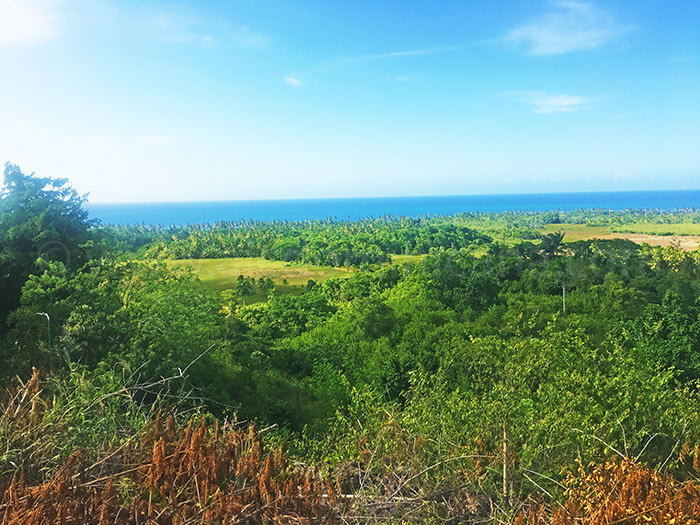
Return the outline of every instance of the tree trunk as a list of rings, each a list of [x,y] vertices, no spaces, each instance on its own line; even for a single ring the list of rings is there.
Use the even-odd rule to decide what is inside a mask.
[[[562,286],[562,291],[563,309],[563,313],[566,314],[566,288],[564,284]]]
[[[503,471],[502,478],[503,476],[503,493],[504,499],[507,505],[510,505],[509,483],[508,476],[508,444],[507,425],[505,421],[503,423],[503,463],[502,467]]]

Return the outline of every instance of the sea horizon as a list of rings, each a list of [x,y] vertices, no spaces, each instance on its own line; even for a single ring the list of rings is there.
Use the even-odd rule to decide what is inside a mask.
[[[105,224],[146,224],[166,226],[248,220],[267,221],[291,221],[333,219],[338,220],[354,220],[377,217],[406,217],[451,215],[468,212],[515,212],[568,211],[580,209],[631,210],[668,210],[693,209],[700,207],[700,189],[682,190],[655,190],[519,193],[447,195],[384,197],[313,198],[187,201],[87,203],[86,207],[92,219],[96,219]]]

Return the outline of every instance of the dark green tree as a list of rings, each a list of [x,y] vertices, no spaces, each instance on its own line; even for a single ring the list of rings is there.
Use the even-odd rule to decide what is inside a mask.
[[[242,275],[239,275],[236,282],[235,288],[235,292],[237,296],[241,298],[245,305],[245,298],[250,296],[255,293],[254,280],[253,278],[248,278]]]
[[[42,261],[62,261],[68,268],[76,267],[84,262],[84,252],[80,247],[90,239],[90,223],[87,212],[82,206],[86,199],[86,195],[80,195],[68,184],[67,179],[56,179],[23,174],[18,166],[6,162],[4,170],[4,182],[0,195],[0,291],[0,322],[4,323],[7,314],[18,306],[22,287],[30,275],[43,272]]]
[[[558,256],[562,254],[564,250],[564,235],[561,231],[559,232],[551,233],[543,236],[540,245],[540,253],[545,258],[549,258]]]

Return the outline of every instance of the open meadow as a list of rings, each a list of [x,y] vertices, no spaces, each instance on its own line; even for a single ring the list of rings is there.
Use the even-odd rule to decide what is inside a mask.
[[[295,294],[302,293],[310,279],[319,284],[331,277],[348,277],[353,270],[344,268],[335,268],[328,266],[317,266],[310,264],[268,260],[261,257],[238,257],[236,258],[169,260],[165,263],[172,268],[182,268],[191,267],[199,278],[208,288],[219,291],[233,288],[239,275],[258,279],[262,277],[272,279],[278,292]],[[252,300],[263,300],[266,298],[252,296]]]
[[[239,275],[256,279],[271,279],[274,283],[277,293],[298,295],[304,292],[309,281],[321,283],[332,277],[346,278],[350,276],[356,269],[349,267],[336,267],[298,262],[289,262],[270,260],[260,257],[228,257],[230,258],[166,260],[166,264],[171,268],[191,268],[206,287],[217,292],[234,288]],[[696,250],[700,245],[700,224],[688,223],[668,224],[640,223],[621,226],[590,226],[585,224],[565,223],[548,224],[538,230],[542,234],[561,232],[564,234],[564,242],[572,242],[599,239],[627,239],[640,244],[648,244],[652,246],[667,246],[674,244],[685,250]],[[391,262],[386,264],[419,263],[425,258],[425,254],[391,254]],[[260,302],[267,299],[264,295],[257,293],[248,298],[248,302]],[[476,249],[475,255],[484,254]]]
[[[700,224],[689,223],[667,224],[641,223],[642,222],[619,226],[590,226],[583,224],[573,224],[569,223],[549,224],[538,231],[544,234],[563,232],[565,242],[573,242],[582,240],[601,239],[627,239],[640,244],[648,244],[652,246],[668,246],[674,243],[684,250],[696,250],[700,245]]]
[[[352,268],[336,268],[328,266],[320,266],[304,263],[292,263],[268,260],[261,257],[239,257],[235,258],[170,260],[165,261],[169,268],[185,268],[190,267],[205,286],[213,291],[221,291],[234,288],[239,275],[256,279],[264,278],[272,279],[278,294],[301,294],[306,290],[307,284],[311,280],[319,284],[332,277],[344,278],[349,276],[356,270]],[[417,255],[391,255],[391,262],[397,264],[409,263],[416,264],[425,258],[424,254]],[[248,303],[264,301],[266,297],[258,293],[253,295],[248,299]]]

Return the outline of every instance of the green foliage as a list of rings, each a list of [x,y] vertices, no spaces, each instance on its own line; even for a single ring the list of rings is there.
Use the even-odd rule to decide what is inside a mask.
[[[640,316],[630,323],[628,333],[629,341],[633,346],[636,360],[651,369],[671,370],[674,376],[683,384],[700,379],[700,312],[695,304],[686,304],[674,290],[667,290],[661,304],[649,304]]]
[[[439,251],[426,258],[420,268],[421,276],[426,286],[433,296],[447,306],[459,311],[469,309],[482,309],[493,303],[498,293],[498,288],[493,266],[486,260],[479,259],[463,251],[458,252],[450,251]]]
[[[0,290],[0,324],[4,321],[5,316],[18,305],[21,288],[29,275],[40,272],[46,261],[61,261],[68,266],[75,267],[85,261],[85,250],[80,247],[90,239],[88,213],[81,207],[86,199],[67,185],[67,180],[46,178],[23,174],[17,166],[7,163],[4,169],[4,183],[0,196]]]
[[[274,297],[266,304],[241,310],[240,318],[248,323],[256,334],[273,339],[297,335],[319,324],[332,315],[335,309],[322,294],[312,291],[299,296],[287,295]]]
[[[28,378],[34,366],[48,375],[57,402],[45,412],[42,454],[63,457],[76,446],[96,451],[142,425],[141,411],[171,401],[186,409],[251,420],[270,428],[271,441],[290,443],[301,458],[323,461],[329,466],[361,465],[363,476],[390,478],[396,468],[408,470],[440,490],[457,487],[478,467],[474,458],[499,458],[505,424],[512,454],[514,491],[523,499],[534,493],[558,496],[560,469],[572,467],[577,459],[597,461],[614,449],[658,465],[668,460],[676,442],[698,443],[700,424],[700,252],[682,251],[678,245],[651,248],[620,239],[568,241],[550,225],[628,225],[638,221],[661,224],[697,220],[697,212],[664,213],[587,211],[534,213],[474,214],[435,218],[221,224],[178,228],[114,227],[91,230],[77,195],[62,182],[25,176],[9,165],[0,210],[2,289],[15,294],[0,350],[4,381],[15,375]],[[161,258],[261,256],[274,260],[354,267],[335,271],[344,278],[309,273],[297,278],[291,295],[286,274],[255,273],[238,259],[231,284],[211,290],[192,271],[175,268]],[[0,468],[27,461],[32,447],[0,427]],[[35,257],[42,243],[56,240],[72,248],[70,262],[57,254]],[[501,474],[490,468],[479,478],[482,491],[495,491]],[[405,264],[390,264],[390,254],[425,255]],[[110,247],[101,257],[90,257],[85,243]],[[525,473],[541,473],[536,486]]]
[[[390,260],[389,254],[425,254],[432,248],[447,248],[458,249],[489,242],[486,236],[463,224],[443,219],[382,218],[355,222],[339,221],[269,222],[218,223],[213,225],[198,225],[173,229],[151,230],[152,244],[145,252],[147,256],[172,259],[242,257],[256,257],[261,255],[268,259],[286,261],[300,261],[317,265],[338,267],[382,263]],[[132,242],[134,246],[140,245],[142,232],[138,231],[138,238]],[[123,237],[123,229],[115,229]]]
[[[104,367],[91,371],[72,365],[61,373],[40,381],[38,372],[18,390],[8,392],[12,411],[0,412],[0,483],[7,482],[14,472],[21,470],[27,481],[36,481],[54,472],[75,450],[81,450],[83,460],[87,463],[95,461],[107,452],[124,444],[128,440],[138,439],[144,427],[165,404],[159,401],[145,406],[133,400],[142,397],[144,384],[139,384],[134,376],[123,375],[119,370]],[[178,412],[180,401],[167,403],[171,410]]]

